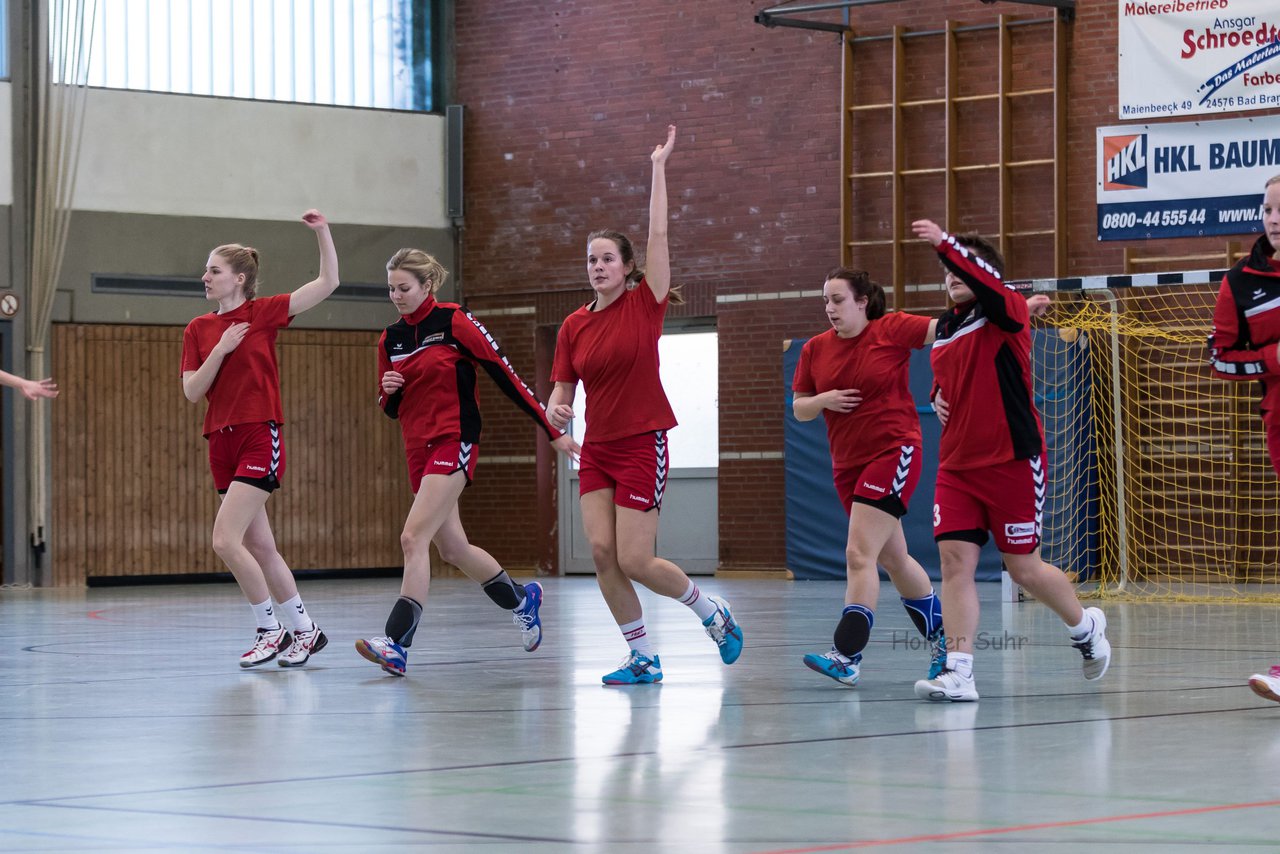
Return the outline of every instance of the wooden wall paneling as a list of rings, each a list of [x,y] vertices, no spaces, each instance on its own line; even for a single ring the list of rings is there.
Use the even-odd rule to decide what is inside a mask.
[[[102,356],[103,346],[101,341],[103,329],[93,329],[86,342],[88,362],[91,367],[91,379],[86,400],[87,462],[91,484],[90,501],[87,509],[86,524],[89,542],[86,558],[86,568],[89,576],[100,575],[104,557],[105,540],[104,533],[109,523],[110,505],[102,500],[102,484],[109,481],[113,473],[111,460],[102,458],[98,446],[100,440],[104,413],[109,420],[113,413],[102,410],[105,389],[111,378],[110,366]]]
[[[83,328],[55,325],[53,332],[53,353],[54,377],[60,384],[61,393],[52,409],[51,421],[53,430],[53,516],[48,559],[52,561],[55,585],[63,586],[82,585],[85,577],[84,523],[86,487],[85,432],[75,426],[84,424],[84,407],[85,385],[75,380],[85,364]]]
[[[334,461],[336,479],[335,484],[336,525],[330,533],[340,560],[347,566],[357,566],[358,554],[353,541],[353,530],[356,524],[354,498],[363,491],[364,483],[358,472],[358,457],[361,440],[351,425],[357,420],[351,387],[354,382],[353,373],[350,369],[351,354],[355,343],[344,336],[344,340],[331,348],[336,380],[333,384],[337,399],[334,426],[342,453],[341,458]]]
[[[356,382],[353,358],[358,343],[349,336],[344,336],[344,342],[334,350],[340,373],[340,382],[336,383],[339,399],[337,426],[344,450],[336,498],[340,513],[340,522],[335,532],[341,545],[343,560],[349,567],[359,565],[360,555],[355,542],[354,530],[357,526],[357,504],[367,488],[367,481],[358,469],[360,449],[365,442],[357,427],[360,418],[357,413],[353,387]]]
[[[225,572],[210,548],[210,533],[219,502],[207,468],[207,443],[200,434],[205,404],[192,405],[182,397],[178,369],[182,329],[171,327],[66,325],[56,327],[55,366],[63,394],[54,406],[54,506],[56,532],[51,552],[58,584],[81,584],[86,577]],[[385,418],[375,404],[375,332],[283,331],[279,344],[289,460],[283,489],[267,505],[280,548],[288,564],[296,569],[382,567],[400,565],[399,531],[412,498],[406,487],[398,425]]]

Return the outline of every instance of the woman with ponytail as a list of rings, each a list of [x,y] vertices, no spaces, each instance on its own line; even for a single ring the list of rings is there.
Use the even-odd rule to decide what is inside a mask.
[[[672,124],[663,143],[651,152],[652,173],[646,270],[640,272],[631,241],[617,231],[598,231],[588,235],[586,263],[594,300],[567,317],[558,334],[551,378],[555,384],[548,406],[550,423],[563,430],[574,415],[573,404],[579,379],[585,389],[585,428],[580,467],[580,498],[584,529],[591,546],[599,588],[630,651],[616,670],[602,676],[607,686],[659,682],[663,677],[659,658],[646,629],[634,582],[690,607],[717,646],[723,663],[732,664],[741,654],[743,635],[725,600],[704,594],[679,566],[655,555],[658,517],[669,467],[667,431],[677,424],[659,377],[658,342],[668,304],[679,299],[671,285],[665,165],[674,146],[676,129]]]
[[[213,548],[232,573],[256,615],[257,630],[253,646],[240,657],[240,667],[249,668],[274,660],[284,667],[300,666],[328,643],[326,637],[307,614],[291,571],[278,551],[265,507],[269,495],[279,487],[285,468],[282,407],[275,344],[278,331],[289,325],[293,317],[321,303],[339,285],[338,260],[328,223],[322,214],[312,209],[301,217],[319,239],[319,276],[291,293],[257,298],[259,256],[256,249],[238,244],[220,245],[209,254],[203,278],[206,298],[219,306],[216,311],[193,319],[184,332],[181,366],[183,393],[192,404],[208,397],[203,433],[209,444],[209,459],[215,487],[223,498],[212,529]]]

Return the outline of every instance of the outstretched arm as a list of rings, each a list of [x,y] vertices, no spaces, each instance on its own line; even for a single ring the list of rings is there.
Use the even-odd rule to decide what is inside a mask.
[[[649,216],[649,230],[645,261],[645,278],[656,300],[660,302],[666,299],[670,289],[671,280],[668,238],[668,208],[665,167],[674,145],[676,130],[676,125],[668,125],[666,143],[656,146],[651,155],[653,169]]]
[[[36,400],[40,398],[55,398],[59,393],[56,383],[51,379],[31,380],[0,370],[0,385],[7,386],[18,389],[28,400]]]
[[[563,432],[550,421],[547,412],[533,391],[517,374],[495,339],[474,316],[464,310],[458,310],[453,313],[451,330],[460,353],[469,357],[486,371],[503,392],[522,410],[526,412],[546,433],[550,441],[555,442]]]
[[[319,245],[320,261],[320,270],[316,279],[296,289],[290,296],[289,315],[292,317],[316,306],[331,294],[339,286],[339,271],[336,250],[327,220],[319,211],[312,209],[303,214],[302,221],[316,233]]]

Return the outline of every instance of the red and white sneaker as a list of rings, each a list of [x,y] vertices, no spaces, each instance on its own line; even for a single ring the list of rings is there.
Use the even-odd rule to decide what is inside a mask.
[[[1259,696],[1272,701],[1280,702],[1280,665],[1273,665],[1270,669],[1268,674],[1255,674],[1249,678],[1249,687]]]
[[[313,622],[312,629],[304,631],[294,631],[292,638],[292,642],[284,652],[280,654],[277,660],[278,665],[282,667],[298,667],[306,664],[310,656],[320,652],[327,644],[327,638],[321,630]]]
[[[241,656],[239,665],[243,668],[250,668],[273,660],[282,649],[288,647],[292,640],[292,634],[280,624],[274,629],[267,629],[259,628],[252,648]]]

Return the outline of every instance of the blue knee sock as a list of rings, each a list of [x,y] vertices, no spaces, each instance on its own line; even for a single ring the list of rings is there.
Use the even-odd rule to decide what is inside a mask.
[[[928,596],[916,599],[900,598],[913,622],[923,636],[929,637],[942,627],[942,615],[941,602],[935,592],[931,590]]]

